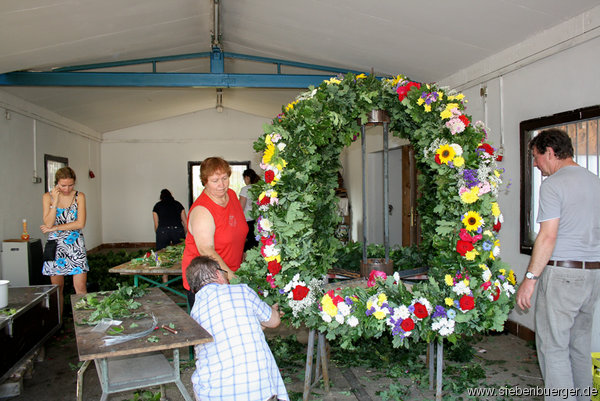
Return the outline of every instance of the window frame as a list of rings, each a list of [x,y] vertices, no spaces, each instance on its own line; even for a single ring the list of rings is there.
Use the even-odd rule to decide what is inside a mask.
[[[535,239],[531,239],[530,234],[535,223],[535,216],[532,216],[532,200],[533,190],[532,185],[533,163],[531,152],[529,150],[529,143],[532,131],[547,129],[556,126],[581,122],[587,120],[600,118],[600,105],[581,108],[548,116],[522,121],[520,124],[519,134],[520,138],[520,181],[521,185],[520,198],[520,253],[531,255]]]
[[[53,162],[63,164],[60,168],[68,166],[68,158],[64,157],[51,155],[47,154],[44,154],[44,166],[45,184],[45,188],[46,192],[50,192],[55,184],[54,183],[55,176],[49,177],[50,172],[48,166],[49,162]]]

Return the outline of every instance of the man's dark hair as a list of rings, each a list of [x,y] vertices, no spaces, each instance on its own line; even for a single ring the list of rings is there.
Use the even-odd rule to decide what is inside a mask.
[[[191,292],[197,293],[204,285],[217,281],[218,277],[218,271],[220,268],[218,262],[207,256],[196,256],[190,263],[186,270],[186,276]]]
[[[571,139],[564,130],[563,130],[553,128],[542,131],[529,142],[529,149],[533,150],[534,147],[540,154],[545,154],[548,147],[552,148],[557,158],[561,160],[574,157],[574,152]]]

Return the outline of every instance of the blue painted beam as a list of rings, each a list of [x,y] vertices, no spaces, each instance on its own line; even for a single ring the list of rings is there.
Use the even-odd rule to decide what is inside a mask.
[[[0,75],[0,86],[54,86],[77,87],[220,87],[224,88],[235,87],[262,88],[307,88],[311,85],[317,86],[324,80],[330,79],[331,75],[274,74],[245,74],[205,73],[134,73],[116,72],[112,73],[104,72],[13,72]]]

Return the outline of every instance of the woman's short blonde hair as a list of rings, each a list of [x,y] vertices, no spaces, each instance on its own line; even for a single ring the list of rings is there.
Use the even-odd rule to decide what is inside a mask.
[[[64,179],[72,179],[76,182],[76,175],[73,169],[67,166],[61,168],[56,171],[54,184],[57,185],[59,180]]]
[[[200,171],[200,178],[203,185],[205,185],[209,177],[218,172],[225,173],[229,176],[231,176],[231,168],[228,162],[223,159],[219,157],[209,157],[204,160],[201,164]]]

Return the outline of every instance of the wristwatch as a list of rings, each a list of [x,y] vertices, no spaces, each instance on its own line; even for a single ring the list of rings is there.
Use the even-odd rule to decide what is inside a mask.
[[[532,272],[528,271],[527,271],[525,275],[526,278],[529,279],[536,280],[540,277],[539,276],[535,276]]]

